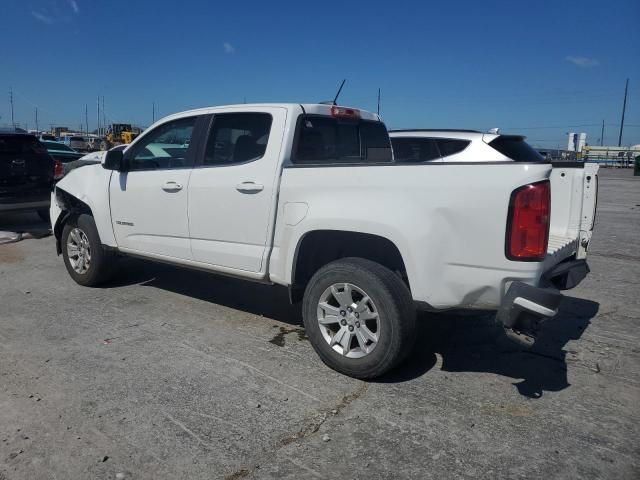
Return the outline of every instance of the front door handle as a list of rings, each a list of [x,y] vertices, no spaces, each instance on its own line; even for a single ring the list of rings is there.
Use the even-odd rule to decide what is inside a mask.
[[[261,191],[264,189],[264,185],[253,182],[245,182],[241,183],[236,186],[236,190],[242,193],[256,193]]]
[[[182,185],[174,181],[167,181],[162,187],[163,190],[169,192],[174,192],[179,191],[183,188]]]

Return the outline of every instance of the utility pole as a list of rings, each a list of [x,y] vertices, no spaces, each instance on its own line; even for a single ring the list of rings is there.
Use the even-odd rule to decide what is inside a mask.
[[[622,138],[624,123],[625,114],[627,98],[628,84],[629,80],[627,77],[625,88],[622,113],[620,127],[619,138],[618,143],[618,147],[620,147],[622,143]]]
[[[605,122],[603,118],[602,125],[601,136],[601,140],[600,145],[603,146],[604,142],[604,128]]]
[[[97,100],[97,134],[99,137],[101,133],[100,124],[100,98],[98,95]]]
[[[380,107],[381,89],[379,88],[378,87],[377,105],[377,113],[379,117],[380,111]]]
[[[105,103],[105,99],[103,95],[102,97],[102,106],[103,124],[103,129],[106,134],[106,122]]]
[[[87,136],[89,134],[88,117],[88,106],[89,105],[85,104],[85,118],[86,132]]]
[[[13,94],[12,89],[10,86],[9,94],[11,110],[11,121],[12,127],[14,127],[15,129],[14,113]]]
[[[38,114],[38,109],[39,108],[35,107],[35,118],[36,130],[39,134]]]
[[[155,102],[152,102],[152,124],[155,123]]]

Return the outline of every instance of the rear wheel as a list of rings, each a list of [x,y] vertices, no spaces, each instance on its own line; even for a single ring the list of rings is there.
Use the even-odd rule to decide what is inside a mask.
[[[71,219],[65,224],[62,234],[62,253],[65,265],[69,274],[76,283],[85,286],[96,286],[108,280],[112,274],[113,254],[105,249],[101,243],[93,217],[87,214],[82,214],[75,219]]]
[[[321,268],[311,279],[306,289],[303,304],[303,315],[306,332],[314,348],[322,360],[330,367],[339,372],[353,377],[366,379],[380,376],[401,363],[412,350],[415,325],[415,310],[410,292],[400,278],[388,269],[374,262],[359,258],[347,258],[330,263]]]

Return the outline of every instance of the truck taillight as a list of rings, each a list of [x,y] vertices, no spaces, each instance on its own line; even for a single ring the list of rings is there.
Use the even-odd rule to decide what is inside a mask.
[[[64,167],[62,162],[56,159],[54,161],[54,180],[58,180],[64,177]]]
[[[547,253],[550,220],[551,200],[550,182],[546,180],[518,188],[511,195],[508,218],[505,251],[508,259],[516,261],[542,261]]]
[[[341,118],[360,119],[360,111],[357,109],[345,107],[335,106],[335,105],[331,107],[331,115],[334,117]]]

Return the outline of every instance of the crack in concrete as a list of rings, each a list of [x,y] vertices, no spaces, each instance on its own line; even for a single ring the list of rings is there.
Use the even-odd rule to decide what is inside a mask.
[[[286,435],[278,441],[272,449],[262,452],[261,458],[272,458],[274,454],[284,447],[298,441],[308,437],[316,433],[327,420],[327,419],[338,415],[353,402],[363,396],[368,391],[368,383],[362,382],[355,391],[347,395],[343,396],[339,403],[329,408],[323,409],[312,416],[305,423],[297,432]],[[260,467],[255,466],[250,468],[244,466],[224,477],[227,480],[235,480],[249,476],[255,469]]]
[[[318,431],[321,426],[327,419],[329,414],[337,415],[345,408],[355,400],[359,398],[368,390],[368,383],[363,383],[351,394],[344,396],[340,402],[332,408],[320,411],[297,432],[281,439],[277,444],[281,447],[285,446],[298,440],[309,436]]]

